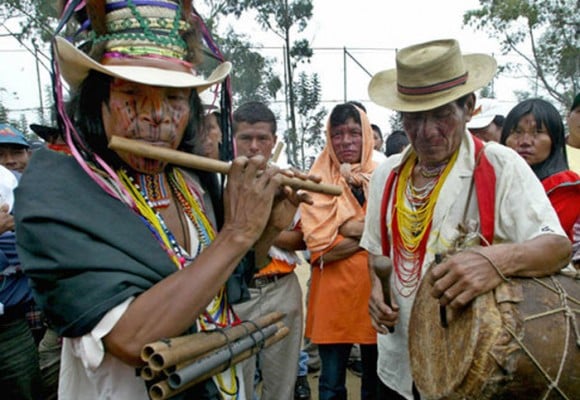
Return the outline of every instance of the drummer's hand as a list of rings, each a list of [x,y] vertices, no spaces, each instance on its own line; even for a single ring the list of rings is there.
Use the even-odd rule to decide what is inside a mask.
[[[279,190],[281,178],[278,167],[268,166],[265,159],[260,155],[249,159],[245,157],[238,157],[232,162],[228,177],[224,198],[225,220],[223,229],[232,230],[242,235],[241,239],[247,240],[252,244],[261,236],[271,215],[265,210],[271,210],[274,203],[274,199]]]
[[[371,281],[371,294],[369,300],[369,312],[373,328],[380,334],[389,334],[388,327],[393,327],[398,323],[399,309],[392,295],[391,298],[392,305],[390,306],[385,303],[382,286],[380,280],[376,275],[372,274]]]
[[[439,264],[433,264],[428,272],[426,277],[433,286],[431,293],[433,297],[439,299],[440,304],[444,306],[450,306],[454,308],[460,308],[466,305],[476,297],[493,289],[502,283],[502,279],[486,259],[480,255],[472,252],[464,251],[449,257]],[[492,253],[493,246],[490,247],[482,248],[478,247],[477,250],[487,255],[494,260]]]

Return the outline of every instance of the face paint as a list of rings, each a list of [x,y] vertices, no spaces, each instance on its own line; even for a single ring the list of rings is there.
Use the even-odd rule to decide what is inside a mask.
[[[154,87],[118,79],[114,79],[111,85],[109,103],[102,106],[103,123],[107,137],[117,136],[146,142],[152,145],[173,149],[177,149],[183,137],[190,115],[190,103],[191,89],[185,88]],[[119,157],[132,168],[143,173],[155,173],[161,171],[166,163],[145,158],[122,152],[118,152]]]

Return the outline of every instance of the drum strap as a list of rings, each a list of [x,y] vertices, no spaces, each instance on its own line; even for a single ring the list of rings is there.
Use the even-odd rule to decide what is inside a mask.
[[[475,146],[475,167],[467,205],[469,204],[474,184],[478,201],[478,207],[480,218],[480,226],[481,234],[484,239],[482,245],[489,245],[493,242],[494,232],[495,210],[495,198],[496,178],[495,171],[485,154],[485,143],[478,138],[472,135]],[[398,174],[396,170],[392,170],[387,179],[383,193],[380,212],[381,230],[381,242],[382,252],[384,256],[390,257],[390,244],[386,220],[388,205]]]

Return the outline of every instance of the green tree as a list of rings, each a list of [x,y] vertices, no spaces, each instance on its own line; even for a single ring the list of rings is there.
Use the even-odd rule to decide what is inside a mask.
[[[41,41],[48,42],[53,34],[53,26],[57,17],[57,13],[55,6],[57,2],[53,1],[13,0],[3,0],[0,6],[0,22],[14,37],[23,42],[30,40],[33,41]],[[17,21],[17,28],[10,29],[5,25],[11,20]]]
[[[464,15],[464,24],[487,32],[489,36],[500,40],[503,54],[516,54],[532,71],[533,79],[538,81],[547,94],[564,108],[569,108],[575,93],[580,90],[580,51],[578,45],[580,38],[580,0],[479,0],[480,8],[467,11]],[[508,63],[504,66],[508,69],[514,67]]]
[[[228,5],[227,0],[205,0],[203,6],[203,13],[200,13],[208,30],[219,48],[225,60],[231,61],[234,65],[231,75],[232,92],[235,103],[242,103],[252,100],[262,101],[267,103],[274,99],[282,86],[281,78],[272,70],[276,59],[265,57],[257,50],[258,46],[246,35],[236,33],[231,26],[223,27],[223,17],[227,15],[226,9]],[[215,66],[216,60],[211,61],[213,56],[209,55],[200,70],[209,73]]]
[[[295,0],[291,2],[287,0],[226,0],[227,6],[222,10],[226,14],[232,14],[239,18],[242,14],[253,11],[256,15],[256,20],[264,30],[272,32],[283,41],[284,53],[286,100],[289,113],[289,123],[290,127],[287,133],[287,143],[286,152],[290,163],[296,162],[299,152],[296,117],[296,94],[294,88],[294,70],[298,63],[308,62],[313,53],[307,40],[303,39],[292,41],[293,27],[299,33],[305,29],[312,15],[313,6],[311,0]]]
[[[249,101],[262,101],[267,103],[274,99],[279,91],[282,87],[282,83],[279,77],[273,70],[274,59],[264,57],[258,52],[252,49],[254,46],[245,35],[241,35],[234,32],[232,28],[229,28],[225,35],[215,38],[226,60],[231,60],[234,65],[231,76],[232,82],[233,96],[236,102],[240,104]]]
[[[5,0],[0,3],[0,25],[4,31],[17,40],[21,48],[27,51],[35,58],[37,70],[43,69],[50,72],[50,52],[48,43],[52,37],[57,21],[56,2],[52,1],[16,0]],[[43,107],[39,107],[36,114],[39,123],[46,123],[48,118],[44,113]],[[21,120],[15,124],[18,127],[22,120]],[[39,73],[35,78],[40,80]],[[39,91],[41,86],[39,81]],[[49,89],[48,91],[44,93],[50,93]]]
[[[297,147],[298,151],[294,158],[288,160],[290,164],[302,170],[307,170],[310,166],[310,159],[320,153],[323,148],[325,143],[324,124],[324,119],[327,111],[324,107],[320,108],[321,94],[321,88],[318,74],[313,74],[309,75],[301,71],[295,84],[296,96],[296,105],[298,113],[298,124]]]

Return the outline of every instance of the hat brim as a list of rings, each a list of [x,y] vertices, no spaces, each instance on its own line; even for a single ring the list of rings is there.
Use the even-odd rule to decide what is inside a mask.
[[[55,56],[63,78],[72,88],[78,88],[88,75],[91,69],[111,76],[138,83],[154,86],[185,88],[196,88],[200,92],[225,79],[232,69],[232,63],[225,62],[216,67],[209,77],[205,78],[188,73],[152,67],[135,66],[103,65],[95,61],[64,38],[58,36],[55,41]]]
[[[426,95],[416,95],[412,96],[400,94],[397,88],[397,74],[396,69],[385,70],[374,75],[369,84],[368,89],[369,96],[372,101],[378,105],[398,111],[405,112],[414,112],[431,110],[451,102],[463,96],[483,87],[489,83],[495,74],[497,64],[494,58],[485,54],[472,54],[463,56],[466,69],[468,73],[468,78],[465,84],[447,90]]]
[[[471,122],[470,120],[467,124],[467,128],[470,129],[479,129],[484,128],[490,125],[494,119],[496,115],[492,115],[490,116],[480,116],[472,117]]]

